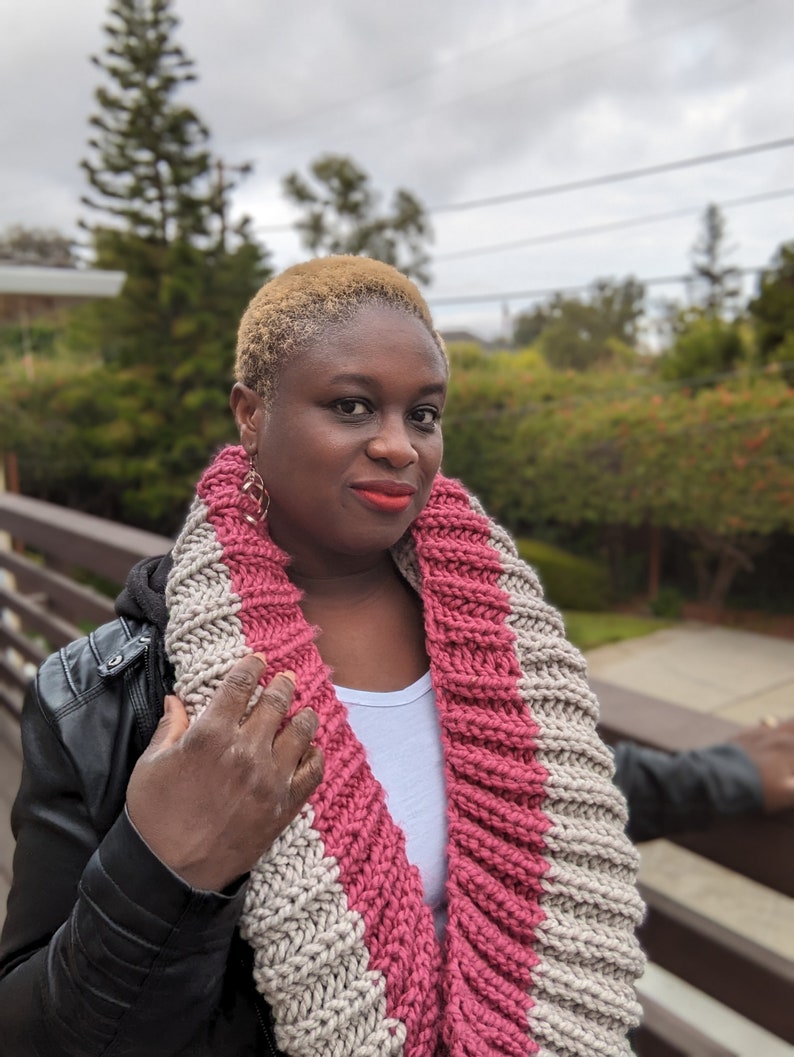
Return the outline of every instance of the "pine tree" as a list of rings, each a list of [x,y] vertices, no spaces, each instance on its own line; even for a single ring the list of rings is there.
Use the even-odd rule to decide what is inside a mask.
[[[91,59],[105,77],[95,94],[99,109],[89,120],[95,133],[89,141],[90,157],[82,162],[93,193],[82,200],[103,218],[91,229],[98,266],[123,270],[128,277],[121,297],[94,308],[102,354],[107,362],[123,366],[149,364],[171,378],[196,350],[195,313],[201,313],[206,326],[198,338],[231,341],[242,309],[267,273],[261,248],[252,238],[245,218],[235,226],[229,223],[229,198],[235,184],[209,149],[209,130],[194,111],[177,99],[182,89],[197,79],[193,62],[173,39],[179,22],[171,10],[171,0],[112,0],[104,28],[108,42],[103,56]],[[193,350],[183,348],[189,334]],[[250,172],[248,165],[233,171]]]
[[[215,192],[211,182],[212,160],[208,147],[209,131],[193,110],[177,101],[178,90],[197,79],[192,61],[172,39],[178,22],[170,10],[170,0],[113,0],[104,28],[108,43],[103,57],[93,56],[91,61],[108,79],[94,94],[100,110],[89,118],[95,134],[89,141],[90,156],[81,164],[96,195],[82,198],[84,204],[122,222],[122,231],[163,247],[181,239],[191,243],[208,237]]]
[[[92,417],[83,405],[80,414],[98,424],[97,446],[107,445],[104,478],[112,475],[117,495],[121,496],[125,520],[170,531],[178,524],[196,475],[218,444],[234,437],[228,404],[236,330],[242,310],[269,273],[265,251],[252,237],[248,220],[231,218],[230,197],[235,183],[229,174],[249,169],[225,167],[210,151],[208,129],[197,114],[180,100],[180,93],[196,79],[194,64],[174,39],[178,23],[169,0],[111,0],[105,31],[107,42],[103,55],[92,60],[104,77],[95,95],[99,110],[90,119],[93,132],[84,166],[91,190],[83,201],[100,219],[91,229],[96,265],[126,272],[127,278],[120,297],[87,305],[75,327],[83,346],[98,348],[108,380],[96,388],[97,409]],[[108,418],[108,400],[102,401],[102,390],[120,394],[117,408]]]
[[[710,318],[722,317],[736,306],[740,293],[740,274],[737,268],[725,262],[732,249],[726,245],[726,224],[719,206],[710,204],[705,211],[702,221],[702,230],[692,248],[693,281],[692,285],[694,302],[702,307],[705,315]]]

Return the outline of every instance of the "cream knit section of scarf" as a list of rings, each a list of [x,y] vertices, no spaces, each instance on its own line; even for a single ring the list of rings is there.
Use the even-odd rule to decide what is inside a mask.
[[[203,478],[193,507],[175,547],[166,598],[169,612],[165,647],[177,673],[176,689],[195,719],[237,657],[264,648],[271,672],[291,666],[299,676],[295,707],[311,703],[322,716],[317,739],[326,752],[326,779],[303,811],[261,859],[250,878],[240,930],[254,949],[255,983],[273,1009],[278,1046],[291,1057],[441,1057],[540,1054],[556,1057],[629,1054],[625,1033],[640,1017],[633,986],[643,964],[633,931],[643,912],[634,884],[637,857],[622,832],[626,809],[611,779],[611,757],[594,732],[598,707],[586,683],[583,658],[566,642],[560,618],[542,599],[535,575],[518,559],[513,544],[456,482],[438,479],[426,511],[393,552],[397,566],[425,602],[427,645],[442,727],[450,821],[449,925],[442,954],[416,871],[405,859],[404,842],[334,693],[285,570],[287,557],[241,517],[239,488],[247,467],[242,450],[224,450]]]

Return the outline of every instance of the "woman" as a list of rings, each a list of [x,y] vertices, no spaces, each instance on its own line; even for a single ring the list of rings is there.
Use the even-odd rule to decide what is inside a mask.
[[[623,833],[625,807],[610,781],[611,758],[595,735],[596,704],[586,685],[583,664],[509,540],[459,485],[438,475],[448,363],[426,306],[414,285],[386,264],[344,257],[311,261],[269,282],[252,301],[241,323],[232,405],[242,446],[221,451],[199,482],[196,499],[169,558],[136,567],[119,604],[119,620],[46,662],[29,694],[25,723],[26,769],[13,820],[18,846],[2,954],[0,1047],[6,1054],[220,1054],[357,1055],[621,1054],[638,1012],[632,987],[642,961],[632,932],[642,912],[634,887],[635,856]]]

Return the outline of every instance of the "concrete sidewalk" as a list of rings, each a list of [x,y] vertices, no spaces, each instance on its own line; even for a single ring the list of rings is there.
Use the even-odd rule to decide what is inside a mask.
[[[794,717],[794,641],[733,629],[697,623],[686,623],[648,636],[601,647],[587,654],[589,674],[595,679],[741,724],[754,724],[767,716]]]

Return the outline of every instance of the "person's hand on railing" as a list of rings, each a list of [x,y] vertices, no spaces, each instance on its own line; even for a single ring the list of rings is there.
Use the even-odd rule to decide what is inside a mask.
[[[758,769],[762,782],[765,809],[770,812],[794,807],[794,717],[783,721],[771,716],[758,725],[744,729],[730,739],[744,750]]]
[[[167,866],[195,889],[220,891],[248,872],[297,814],[322,779],[323,752],[312,743],[318,723],[315,711],[305,707],[285,722],[294,691],[294,676],[282,672],[269,682],[252,708],[248,706],[265,668],[264,658],[256,653],[240,660],[229,672],[203,713],[191,726],[181,700],[173,695],[165,699],[165,712],[150,743],[133,770],[127,790],[127,810],[133,824],[152,852]]]

